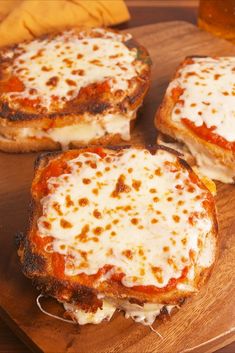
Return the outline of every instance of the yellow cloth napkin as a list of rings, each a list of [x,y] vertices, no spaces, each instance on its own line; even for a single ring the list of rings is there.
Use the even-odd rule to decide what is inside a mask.
[[[31,39],[40,35],[54,30],[77,26],[108,26],[117,24],[126,21],[130,18],[128,10],[123,0],[0,0],[0,46],[16,43],[26,39]]]

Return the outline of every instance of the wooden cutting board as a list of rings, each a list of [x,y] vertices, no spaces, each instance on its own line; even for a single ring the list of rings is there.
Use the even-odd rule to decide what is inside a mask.
[[[29,347],[36,352],[59,353],[65,352],[72,353],[110,353],[114,352],[143,353],[175,353],[191,351],[195,353],[206,352],[212,352],[235,340],[235,333],[232,329],[235,325],[235,186],[218,184],[218,193],[217,200],[220,234],[220,253],[209,282],[196,297],[191,299],[170,319],[164,323],[157,321],[153,327],[162,335],[163,339],[146,327],[124,318],[122,313],[117,313],[110,323],[103,323],[99,325],[89,325],[82,327],[58,321],[41,313],[36,305],[37,292],[33,289],[30,282],[21,273],[14,245],[14,234],[18,231],[25,231],[27,224],[27,215],[29,199],[29,193],[33,172],[33,164],[36,154],[17,155],[0,153],[0,315]],[[152,85],[136,126],[132,142],[155,142],[156,134],[153,124],[153,117],[156,109],[161,101],[164,91],[177,65],[187,55],[235,55],[235,46],[225,41],[217,39],[186,22],[169,22],[135,28],[130,31],[141,43],[147,47],[153,60]],[[55,313],[60,306],[52,300],[46,301],[45,306]],[[192,350],[190,348],[201,344],[203,345]],[[209,340],[208,344],[202,344]]]

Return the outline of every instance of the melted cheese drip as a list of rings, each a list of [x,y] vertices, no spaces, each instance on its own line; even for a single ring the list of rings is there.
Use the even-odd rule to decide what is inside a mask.
[[[172,115],[172,121],[179,122],[182,118],[186,118],[193,122],[196,126],[201,126],[204,122],[208,128],[215,127],[214,132],[230,142],[235,141],[235,57],[222,57],[220,58],[193,58],[193,64],[189,64],[183,67],[179,72],[179,77],[172,81],[168,89],[169,95],[173,87],[180,87],[184,89],[184,93],[180,96],[180,100],[184,101],[183,106],[180,102],[175,105]]]
[[[187,143],[187,139],[185,139],[185,142],[189,150],[196,159],[198,168],[202,174],[207,176],[212,179],[220,181],[224,183],[234,183],[235,173],[235,168],[233,169],[224,165],[217,160],[215,160],[214,156],[210,154],[210,152],[205,150],[205,148],[201,146],[201,144],[195,141],[194,144],[190,143]]]
[[[195,159],[197,167],[201,174],[206,176],[214,180],[220,181],[224,183],[234,183],[235,173],[235,168],[233,171],[231,168],[227,167],[219,162],[219,160],[215,160],[214,156],[199,143],[195,139],[193,145],[190,138],[189,140],[185,135],[182,141],[185,144],[183,145],[177,142],[173,142],[169,143],[164,141],[160,138],[158,138],[158,143],[175,150],[179,152],[184,155],[184,157],[188,162],[191,166],[192,159]],[[177,138],[180,140],[180,136],[178,134]]]
[[[38,221],[38,226],[41,236],[50,236],[54,238],[52,245],[53,251],[65,255],[65,274],[71,276],[83,273],[90,275],[96,273],[106,265],[113,266],[103,280],[110,278],[114,272],[123,273],[122,284],[128,287],[136,285],[153,285],[161,288],[167,285],[171,278],[179,278],[187,265],[190,269],[190,278],[194,277],[194,267],[200,254],[199,241],[203,247],[207,234],[212,228],[212,222],[203,206],[203,202],[207,197],[207,193],[189,179],[188,171],[177,164],[177,160],[175,156],[165,151],[159,150],[154,156],[148,151],[131,148],[116,152],[109,151],[106,157],[102,158],[94,153],[84,153],[67,163],[71,168],[71,173],[48,179],[50,194],[42,199],[43,214]],[[213,253],[207,262],[213,263]],[[194,251],[194,262],[189,254]],[[120,185],[120,177],[123,181]]]
[[[176,305],[166,305],[162,304],[146,303],[142,306],[135,304],[131,303],[127,300],[114,300],[106,297],[103,301],[103,305],[101,309],[98,308],[95,313],[90,312],[86,312],[74,304],[64,303],[64,307],[66,311],[70,313],[70,314],[77,323],[81,325],[90,324],[98,324],[104,321],[109,321],[112,317],[117,308],[119,310],[125,312],[125,318],[131,318],[135,321],[144,325],[151,325],[155,321],[156,317],[160,315],[161,311],[164,307],[169,315],[174,307]]]
[[[65,309],[73,318],[79,325],[92,324],[98,324],[105,320],[109,321],[113,315],[116,309],[116,306],[115,306],[111,303],[107,301],[103,300],[103,305],[101,309],[99,307],[95,313],[91,312],[86,312],[77,306],[73,304],[65,303],[63,304]]]
[[[25,87],[24,92],[13,92],[5,93],[3,96],[9,100],[12,98],[21,98],[40,99],[41,104],[46,108],[51,108],[53,97],[56,97],[56,105],[63,106],[65,102],[74,98],[77,96],[81,88],[95,82],[100,82],[108,80],[112,91],[128,89],[128,81],[138,74],[133,63],[136,57],[136,49],[128,49],[123,42],[131,38],[127,35],[116,34],[105,30],[94,30],[103,36],[101,37],[91,38],[81,33],[78,35],[72,30],[58,35],[53,38],[37,39],[30,42],[19,44],[15,50],[19,55],[14,59],[11,74],[17,76],[23,83]],[[9,57],[14,52],[6,52],[4,56]]]
[[[86,121],[76,124],[63,127],[53,128],[47,130],[47,131],[38,128],[21,128],[17,137],[23,138],[28,137],[45,138],[49,138],[55,141],[60,143],[63,149],[67,149],[70,143],[74,141],[78,143],[84,144],[90,142],[91,140],[100,138],[108,134],[120,134],[123,140],[130,140],[130,115],[128,119],[128,117],[121,115],[108,114],[92,121]],[[133,117],[137,114],[133,111]]]

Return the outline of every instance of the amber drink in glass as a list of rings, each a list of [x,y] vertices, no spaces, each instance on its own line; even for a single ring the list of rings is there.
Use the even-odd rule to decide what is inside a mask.
[[[200,0],[199,8],[199,12],[198,23],[199,27],[214,34],[215,35],[234,42],[235,44],[235,0]]]

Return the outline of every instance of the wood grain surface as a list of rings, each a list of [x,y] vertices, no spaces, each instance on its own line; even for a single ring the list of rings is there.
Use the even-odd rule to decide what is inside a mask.
[[[126,321],[121,313],[117,313],[110,323],[103,323],[99,325],[89,325],[81,327],[57,321],[41,313],[37,307],[35,300],[38,293],[32,287],[30,282],[21,273],[14,245],[14,234],[18,231],[25,231],[27,227],[27,214],[29,199],[29,191],[33,173],[33,164],[36,154],[16,155],[0,153],[0,160],[0,229],[1,233],[0,242],[0,315],[29,347],[36,352],[57,353],[67,352],[72,353],[109,353],[113,352],[144,353],[174,353],[183,352],[209,340],[213,341],[191,351],[195,353],[212,352],[235,340],[235,332],[230,332],[235,325],[234,267],[235,263],[235,186],[218,184],[217,205],[218,209],[220,232],[220,254],[209,282],[198,295],[189,300],[172,318],[163,323],[158,321],[154,324],[154,328],[163,336],[162,340],[147,327],[135,323],[130,319]],[[171,22],[135,28],[130,31],[149,49],[153,61],[152,86],[139,117],[132,141],[155,142],[156,134],[153,125],[153,115],[161,100],[165,89],[178,63],[187,55],[235,55],[235,47],[229,43],[215,38],[208,34],[185,22]],[[46,300],[45,304],[48,309],[54,312],[60,311],[60,306],[52,300]]]

